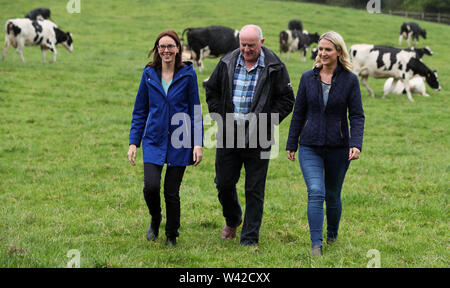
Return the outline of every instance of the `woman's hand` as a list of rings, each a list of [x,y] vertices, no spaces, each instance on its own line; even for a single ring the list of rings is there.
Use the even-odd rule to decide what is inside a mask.
[[[349,152],[349,156],[348,160],[351,161],[351,160],[355,160],[359,159],[360,155],[360,150],[357,148],[355,147],[351,147],[353,148],[350,148]]]
[[[193,159],[194,163],[193,166],[196,166],[201,162],[203,157],[202,148],[201,146],[194,146],[193,153]]]
[[[128,154],[128,158],[130,162],[131,165],[133,166],[137,165],[135,163],[136,156],[136,152],[137,150],[136,145],[132,144],[129,147]]]
[[[295,159],[295,153],[296,153],[295,151],[291,151],[287,150],[286,153],[288,159],[292,161],[296,160]]]

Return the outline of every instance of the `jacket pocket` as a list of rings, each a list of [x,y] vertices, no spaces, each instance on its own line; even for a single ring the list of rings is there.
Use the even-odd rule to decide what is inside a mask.
[[[158,133],[158,131],[155,131],[157,127],[156,122],[155,124],[155,119],[152,119],[152,115],[149,113],[145,127],[143,138],[145,138],[148,143],[156,143],[156,137]]]
[[[340,120],[339,123],[339,127],[340,135],[341,139],[344,139],[344,137],[342,129],[342,120]]]

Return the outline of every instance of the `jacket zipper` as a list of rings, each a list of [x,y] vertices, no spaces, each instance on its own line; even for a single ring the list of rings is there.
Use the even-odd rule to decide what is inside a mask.
[[[341,119],[339,122],[340,134],[342,140],[344,138],[342,130],[342,126],[341,123],[342,125],[341,121],[342,123]]]
[[[145,137],[146,136],[147,128],[149,121],[150,117],[150,113],[149,112],[146,123],[143,137]]]

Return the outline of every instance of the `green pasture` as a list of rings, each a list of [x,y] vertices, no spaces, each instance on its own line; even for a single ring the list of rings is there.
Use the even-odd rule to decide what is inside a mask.
[[[73,33],[75,51],[71,54],[59,45],[56,64],[42,63],[40,48],[27,46],[24,50],[25,64],[21,62],[14,49],[10,48],[0,69],[0,267],[66,267],[71,249],[80,251],[80,267],[365,267],[373,258],[368,251],[378,249],[380,267],[449,267],[449,190],[450,56],[450,26],[418,21],[427,31],[428,38],[420,41],[420,46],[429,45],[436,55],[423,57],[424,64],[438,71],[442,91],[438,92],[427,86],[428,98],[413,94],[415,102],[410,102],[405,95],[391,95],[381,100],[384,80],[368,79],[377,96],[374,100],[361,87],[366,119],[364,143],[360,160],[352,162],[343,189],[343,211],[339,239],[332,247],[324,245],[324,257],[311,258],[308,224],[306,215],[307,193],[298,163],[286,160],[284,149],[289,127],[290,117],[280,124],[278,157],[271,160],[266,187],[265,207],[259,246],[241,247],[238,241],[223,242],[219,237],[224,222],[214,182],[215,149],[205,149],[201,166],[187,168],[181,189],[181,223],[179,244],[175,249],[165,246],[164,216],[159,240],[147,243],[145,235],[150,219],[142,194],[143,178],[142,152],[138,150],[138,166],[132,167],[127,160],[128,138],[132,110],[143,67],[148,63],[147,54],[160,31],[173,28],[180,33],[187,27],[222,25],[238,29],[249,22],[262,27],[267,47],[278,52],[278,33],[286,28],[290,19],[299,18],[309,32],[338,31],[348,44],[366,43],[396,46],[401,24],[409,19],[357,10],[302,3],[261,0],[235,1],[184,0],[154,1],[80,0],[81,14],[69,14],[66,9],[67,1],[33,1],[19,0],[0,2],[0,24],[11,18],[23,17],[28,11],[37,7],[51,7],[53,21],[63,30]],[[296,92],[301,74],[312,67],[313,61],[300,62],[299,52],[287,59],[283,56]],[[199,89],[204,115],[208,113],[202,81],[213,71],[218,59],[206,59],[204,72],[198,73]],[[242,177],[238,187],[242,207],[245,203]]]

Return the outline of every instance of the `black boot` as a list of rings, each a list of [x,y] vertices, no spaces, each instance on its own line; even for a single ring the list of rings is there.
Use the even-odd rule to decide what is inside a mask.
[[[157,239],[159,232],[159,227],[161,222],[161,218],[157,219],[153,219],[152,217],[152,220],[149,226],[147,233],[147,240],[150,241],[154,241]]]
[[[166,241],[167,246],[171,247],[175,247],[177,245],[176,238],[177,237],[169,237],[171,238],[167,238],[167,243]]]

